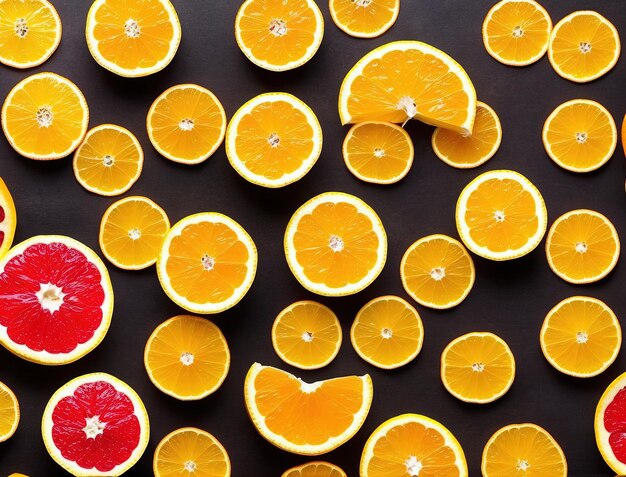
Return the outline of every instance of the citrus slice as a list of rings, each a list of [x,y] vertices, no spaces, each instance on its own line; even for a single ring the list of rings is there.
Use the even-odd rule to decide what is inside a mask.
[[[521,257],[533,251],[541,242],[547,227],[547,213],[545,203],[540,192],[525,176],[511,170],[496,170],[481,174],[468,184],[460,194],[456,208],[456,219],[457,229],[462,240],[469,250],[482,257],[492,260],[508,260]]]
[[[286,93],[266,93],[255,97],[243,105],[233,116],[229,124],[226,135],[226,154],[231,165],[241,176],[250,182],[261,186],[273,188],[286,186],[304,177],[314,165],[320,156],[322,148],[322,129],[314,112],[303,102],[294,96]]]
[[[42,432],[44,443],[49,454],[59,465],[72,475],[88,477],[101,476],[119,476],[132,467],[142,455],[149,441],[149,424],[148,415],[141,399],[129,385],[106,373],[91,373],[71,380],[56,391],[47,404],[42,417]]]
[[[556,24],[551,34],[548,52],[549,61],[557,74],[564,78],[578,83],[589,82],[602,76],[612,69],[619,59],[621,47],[618,31],[610,21],[595,11],[576,11],[565,17]]]
[[[483,404],[492,402],[500,398],[510,389],[515,377],[515,362],[514,357],[506,342],[499,337],[491,333],[472,332],[462,336],[452,341],[444,350],[441,357],[441,377],[445,388],[455,397],[465,402]]]
[[[413,162],[414,154],[414,148],[410,137],[404,129],[392,123],[372,121],[355,124],[346,135],[342,149],[344,161],[350,172],[357,178],[366,182],[381,184],[391,184],[399,181],[407,175]]]
[[[369,375],[340,377],[313,383],[307,383],[285,371],[255,363],[251,367],[245,379],[245,402],[250,417],[258,432],[267,440],[278,448],[297,454],[306,455],[317,455],[331,451],[346,442],[360,429],[370,409],[373,392],[373,385]]]
[[[404,414],[392,418],[386,421],[375,430],[368,439],[364,447],[360,463],[360,477],[412,476],[421,475],[467,477],[468,473],[467,464],[463,450],[458,441],[450,431],[440,423],[426,416],[415,414]]]
[[[481,469],[483,477],[509,477],[515,475],[530,475],[540,477],[567,477],[567,464],[565,456],[561,448],[551,435],[544,429],[534,424],[525,423],[508,425],[498,430],[489,440],[485,446],[482,457]]]
[[[626,449],[624,445],[624,434],[626,427],[626,373],[622,373],[605,390],[598,403],[595,414],[594,427],[597,447],[608,466],[619,475],[626,475]]]
[[[620,251],[620,243],[618,234],[612,223],[603,215],[595,211],[583,209],[577,209],[564,214],[555,221],[551,227],[546,240],[546,252],[549,266],[559,277],[571,283],[578,284],[584,284],[598,281],[610,273],[618,262]]]
[[[217,97],[210,90],[194,84],[180,84],[172,87],[163,92],[152,104],[148,113],[146,122],[149,139],[157,151],[166,158],[176,162],[191,165],[201,163],[210,157],[219,147],[223,141],[226,129],[226,117],[224,109]]]
[[[348,194],[337,192],[327,192],[319,195],[309,200],[296,211],[288,223],[285,234],[284,247],[288,264],[296,279],[308,290],[321,295],[338,296],[353,294],[363,290],[377,278],[385,264],[387,252],[387,238],[383,225],[375,211],[359,198]]]
[[[73,160],[73,168],[76,179],[88,191],[105,196],[114,196],[122,194],[130,189],[140,176],[143,167],[144,155],[140,144],[136,137],[128,130],[120,126],[109,124],[104,124],[91,129],[75,152]]]
[[[20,418],[20,412],[18,400],[12,390],[4,383],[0,382],[0,442],[4,442],[14,435],[19,424]]]
[[[231,466],[229,457],[226,450],[214,436],[204,430],[188,427],[175,430],[163,438],[156,448],[153,461],[153,471],[155,477],[178,477],[182,474],[188,473],[196,477],[229,477],[231,473]]]
[[[450,129],[469,135],[472,131],[476,109],[476,93],[473,85],[464,69],[455,61],[445,53],[427,44],[416,41],[398,41],[381,46],[366,54],[347,74],[341,86],[339,97],[339,112],[342,124],[355,123],[367,121],[387,121],[395,123],[403,123],[412,118],[421,120],[425,123]]]
[[[593,377],[605,371],[615,360],[620,350],[622,338],[621,328],[618,319],[610,308],[600,300],[591,297],[575,296],[562,301],[549,311],[545,319],[540,334],[540,342],[542,351],[549,363],[562,373],[577,377]]]
[[[2,21],[0,25],[0,63],[20,69],[35,67],[45,62],[55,51],[60,43],[62,31],[61,20],[54,6],[48,0],[6,0],[0,3],[0,17]]]
[[[320,461],[315,461],[293,467],[284,472],[281,477],[347,477],[346,473],[339,467],[331,463]]]
[[[104,264],[92,250],[76,240],[62,236],[49,235],[33,237],[13,247],[0,261],[0,344],[21,358],[41,364],[58,365],[73,362],[91,351],[102,341],[108,330],[113,310],[113,291],[107,270]]]
[[[359,310],[351,328],[350,336],[353,347],[359,356],[369,363],[383,369],[395,369],[411,362],[420,352],[424,338],[424,331],[421,319],[416,309],[400,297],[394,296],[383,296],[371,300]]]
[[[226,339],[218,327],[207,319],[185,315],[181,315],[168,319],[157,327],[148,339],[144,354],[144,364],[150,379],[159,390],[177,399],[186,401],[202,399],[216,391],[226,378],[230,365],[230,354]]]
[[[112,204],[103,215],[100,226],[99,239],[100,247],[104,255],[111,263],[120,268],[130,270],[138,270],[146,268],[154,264],[161,249],[165,236],[169,230],[170,222],[164,210],[150,199],[140,196],[131,196],[120,200]]]
[[[470,136],[446,129],[436,127],[431,141],[434,152],[441,160],[452,167],[464,169],[477,167],[483,164],[493,157],[499,148],[502,140],[502,131],[500,121],[495,111],[488,105],[479,101],[477,105],[476,114],[472,135]]]
[[[17,215],[13,199],[11,194],[1,176],[0,179],[0,259],[8,252],[12,245],[17,223]]]
[[[82,141],[87,130],[89,117],[88,107],[84,96],[77,86],[68,79],[53,73],[38,73],[23,79],[10,91],[4,102],[2,109],[2,126],[4,133],[12,147],[21,155],[36,160],[47,160],[63,158],[73,152]]]
[[[548,13],[540,4],[533,0],[502,0],[494,5],[485,17],[482,28],[483,43],[488,53],[495,59],[504,64],[514,66],[523,66],[531,64],[541,59],[547,51],[552,27],[552,21]]]
[[[398,16],[400,8],[400,0],[330,0],[329,5],[330,13],[335,25],[349,35],[360,38],[373,38],[381,35],[391,28],[395,22]]]
[[[410,246],[403,256],[400,267],[400,273],[404,289],[413,299],[424,306],[437,309],[446,309],[451,308],[459,304],[467,297],[473,286],[475,278],[475,272],[473,260],[463,245],[456,240],[445,235],[437,234],[421,238]]]
[[[317,369],[328,365],[338,354],[342,341],[342,332],[340,323],[337,317],[328,307],[313,301],[299,301],[283,309],[275,319],[272,329],[272,343],[275,351],[284,362],[300,369]]]
[[[182,35],[180,23],[175,9],[169,0],[95,0],[88,12],[86,26],[87,45],[91,54],[98,64],[115,74],[126,77],[137,77],[149,75],[160,71],[170,63],[176,54]]]
[[[188,311],[205,314],[221,312],[237,304],[246,294],[254,281],[257,265],[257,249],[250,235],[234,220],[220,213],[208,212],[187,216],[172,227],[166,237],[157,260],[158,278],[165,293],[178,305]]]
[[[256,65],[262,68],[273,71],[283,71],[296,68],[308,62],[316,53],[322,41],[324,30],[324,21],[321,11],[314,0],[298,0],[287,2],[280,0],[246,0],[241,6],[237,14],[235,22],[235,35],[238,46],[247,58]]]
[[[542,136],[545,149],[552,160],[562,168],[575,172],[588,172],[598,169],[610,159],[617,145],[617,128],[613,118],[608,110],[595,101],[581,99],[577,99],[561,104],[551,113],[544,124]]]

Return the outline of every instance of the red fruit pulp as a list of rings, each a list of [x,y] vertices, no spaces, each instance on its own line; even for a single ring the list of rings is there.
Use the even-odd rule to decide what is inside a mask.
[[[626,386],[617,393],[610,404],[606,408],[604,414],[604,425],[607,431],[610,433],[609,442],[615,456],[620,462],[626,464]]]
[[[5,221],[6,215],[4,208],[0,204],[0,225]],[[5,233],[4,231],[0,231],[0,245],[1,247],[4,242],[5,238]]]

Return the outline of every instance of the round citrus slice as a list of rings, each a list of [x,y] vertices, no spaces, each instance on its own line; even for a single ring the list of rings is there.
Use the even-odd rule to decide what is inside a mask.
[[[392,418],[386,421],[375,430],[368,439],[364,447],[360,463],[360,477],[381,477],[406,475],[411,476],[422,475],[468,477],[467,464],[463,450],[459,443],[452,433],[440,423],[423,415],[413,414],[404,414]]]
[[[494,5],[485,17],[482,28],[483,43],[488,53],[495,59],[504,64],[514,66],[523,66],[531,64],[541,59],[547,51],[552,27],[552,21],[548,13],[540,4],[533,0],[502,0]]]
[[[231,165],[241,176],[250,182],[261,186],[273,188],[286,186],[304,177],[314,165],[320,156],[322,148],[322,129],[314,112],[303,102],[294,96],[286,93],[267,93],[255,97],[246,103],[233,115],[226,133],[226,154]]]
[[[166,235],[170,227],[170,222],[164,210],[150,199],[140,196],[131,196],[120,200],[112,204],[103,215],[100,226],[99,238],[100,248],[107,259],[117,267],[128,270],[138,270],[147,268],[155,263]]]
[[[515,362],[514,357],[506,342],[494,334],[474,332],[462,336],[452,341],[444,350],[441,357],[441,379],[446,389],[455,397],[465,402],[483,404],[492,402],[500,398],[510,389],[515,377]]]
[[[146,122],[149,139],[157,151],[166,158],[175,162],[191,165],[201,163],[210,157],[219,147],[223,141],[226,129],[226,116],[222,105],[216,96],[206,88],[193,84],[180,84],[172,87],[163,92],[152,104],[148,113]]]
[[[595,414],[594,427],[597,447],[608,466],[619,475],[626,475],[626,449],[624,445],[624,430],[626,426],[626,372],[619,376],[606,388],[598,403]]]
[[[508,425],[498,430],[489,440],[485,446],[482,457],[481,469],[483,477],[510,477],[514,475],[528,475],[548,477],[567,477],[567,464],[565,456],[561,448],[551,435],[544,429],[534,424],[526,423]]]
[[[18,400],[12,390],[4,383],[0,382],[0,442],[4,442],[14,435],[19,424],[20,418],[20,412]]]
[[[595,11],[576,11],[565,17],[556,24],[551,34],[548,52],[549,61],[557,74],[566,79],[580,83],[592,81],[602,76],[612,69],[619,59],[621,47],[618,31],[610,21]]]
[[[348,169],[355,177],[366,182],[381,184],[391,184],[399,181],[407,175],[413,162],[414,154],[414,148],[410,137],[404,129],[392,123],[372,121],[355,124],[346,135],[343,145],[343,158]]]
[[[230,353],[225,337],[217,326],[205,318],[181,315],[169,319],[157,327],[148,339],[144,354],[144,362],[149,378],[158,389],[174,398],[186,401],[202,399],[216,391],[226,378],[230,365]]]
[[[330,0],[329,5],[330,13],[335,25],[349,35],[360,38],[373,38],[381,35],[391,28],[395,22],[398,16],[400,8],[400,0]]]
[[[441,128],[435,128],[431,141],[434,152],[441,160],[452,167],[464,169],[477,167],[483,164],[493,157],[499,148],[502,138],[502,132],[500,120],[494,110],[488,104],[477,102],[476,116],[472,134],[468,135]]]
[[[328,307],[313,301],[299,301],[282,310],[276,318],[272,328],[272,343],[275,351],[284,362],[300,369],[317,369],[328,365],[338,354],[342,341],[342,332],[340,323],[337,317]]]
[[[62,158],[73,152],[82,141],[88,127],[89,114],[86,100],[79,88],[68,79],[53,73],[38,73],[23,79],[10,91],[4,102],[2,109],[2,126],[4,133],[12,147],[21,155],[36,160],[49,160]]]
[[[398,41],[381,46],[366,54],[347,74],[341,86],[339,97],[339,112],[342,124],[355,123],[367,121],[387,121],[395,123],[403,123],[412,118],[421,120],[425,123],[450,129],[466,134],[471,134],[476,111],[476,93],[473,85],[464,69],[455,61],[445,53],[427,44],[416,41]]]
[[[482,257],[492,260],[508,260],[521,257],[533,251],[541,242],[547,227],[547,210],[541,193],[527,178],[516,172],[508,170],[494,170],[482,174],[469,183],[460,194],[456,208],[456,219],[457,229],[462,240],[469,250]]]
[[[297,454],[306,455],[317,455],[331,451],[346,442],[360,429],[370,409],[373,393],[373,385],[369,375],[359,376],[346,376],[312,383],[308,383],[280,369],[253,363],[245,379],[245,402],[250,417],[258,432],[267,440],[278,448]]]
[[[113,310],[113,291],[106,267],[97,255],[85,245],[69,237],[49,235],[33,237],[13,247],[0,261],[0,343],[10,351],[26,360],[42,364],[58,365],[73,362],[91,351],[102,341],[108,330]]]
[[[395,369],[411,362],[420,352],[424,338],[424,331],[421,319],[416,309],[400,297],[394,296],[383,296],[371,300],[359,310],[351,328],[350,336],[353,347],[359,356],[369,363],[383,369]]]
[[[562,168],[575,172],[588,172],[598,169],[610,159],[617,145],[617,127],[609,111],[596,101],[577,99],[561,104],[551,113],[544,124],[542,136],[545,149],[552,160]]]
[[[321,295],[338,296],[353,294],[363,290],[377,278],[385,264],[387,252],[387,238],[383,225],[375,211],[359,198],[348,194],[328,191],[309,200],[296,211],[288,223],[285,234],[284,247],[288,264],[296,279],[308,290]]]
[[[555,221],[551,227],[546,240],[546,252],[549,266],[559,277],[571,283],[578,284],[584,284],[598,281],[610,273],[617,263],[620,253],[620,243],[617,231],[612,223],[603,215],[595,211],[583,209],[578,209],[564,214]]]
[[[72,475],[81,477],[108,476],[119,476],[132,467],[142,455],[148,443],[150,430],[148,415],[141,399],[129,385],[111,375],[103,373],[92,373],[73,379],[56,391],[47,404],[42,417],[42,432],[44,443],[49,454],[59,465]]]
[[[13,199],[11,194],[1,176],[0,179],[0,259],[8,252],[12,245],[17,223],[17,215]]]
[[[314,0],[298,0],[287,2],[272,0],[246,0],[241,6],[235,19],[235,33],[237,44],[246,57],[253,63],[262,68],[273,71],[283,71],[293,69],[306,63],[315,55],[322,41],[324,30],[324,21],[321,11]]]
[[[188,216],[180,221],[171,228],[166,237],[157,260],[158,277],[164,291],[175,303],[188,311],[204,314],[221,312],[237,304],[245,295],[254,281],[257,265],[257,249],[250,235],[234,220],[220,213],[208,212]]]
[[[463,245],[456,240],[445,235],[437,234],[422,238],[411,245],[404,255],[400,267],[400,273],[403,286],[406,292],[416,301],[424,306],[437,309],[446,309],[451,308],[459,304],[467,297],[473,286],[475,278],[475,272],[473,260]]]
[[[347,477],[346,473],[339,467],[330,463],[322,461],[315,461],[293,467],[284,472],[281,477]]]
[[[155,477],[178,477],[187,473],[196,477],[229,477],[231,473],[231,466],[229,457],[226,450],[214,436],[204,430],[188,427],[175,430],[163,438],[156,448],[153,461],[153,471]]]
[[[20,69],[35,67],[45,62],[56,50],[60,42],[62,33],[61,20],[54,6],[48,0],[4,0],[0,5],[0,17],[2,21],[0,25],[0,63]]]
[[[620,350],[622,339],[621,327],[617,318],[611,309],[603,302],[595,298],[578,296],[565,299],[558,304],[547,314],[541,329],[540,342],[542,351],[549,363],[562,373],[577,377],[593,377],[605,371],[615,360]]]
[[[118,75],[126,77],[139,77],[149,75],[160,71],[170,63],[176,54],[182,35],[180,23],[175,8],[169,0],[133,0],[120,2],[119,0],[96,0],[89,9],[86,25],[86,37],[89,50],[96,62],[106,69]]]

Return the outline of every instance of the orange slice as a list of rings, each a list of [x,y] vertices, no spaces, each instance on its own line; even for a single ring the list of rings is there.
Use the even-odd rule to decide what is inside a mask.
[[[140,196],[132,196],[120,200],[111,205],[103,215],[100,226],[99,238],[100,248],[107,259],[117,267],[129,270],[138,270],[147,268],[155,263],[165,237],[170,227],[169,220],[164,210],[150,199]]]
[[[20,412],[18,400],[10,388],[4,383],[0,382],[0,442],[3,442],[7,440],[16,432],[20,419]]]
[[[488,53],[495,59],[504,64],[514,66],[523,66],[531,64],[541,59],[547,51],[552,27],[552,21],[548,13],[540,4],[533,0],[502,0],[494,5],[485,17],[482,28],[483,43]]]
[[[340,323],[337,317],[328,307],[313,301],[299,301],[282,310],[276,318],[272,328],[272,343],[275,351],[284,362],[300,369],[317,369],[328,365],[338,354],[342,341],[342,332]]]
[[[320,156],[322,148],[322,129],[314,112],[303,102],[294,96],[286,93],[267,93],[255,97],[243,105],[234,115],[229,124],[226,135],[226,154],[231,165],[242,177],[250,182],[261,186],[273,188],[286,186],[304,177],[314,165]]]
[[[417,119],[429,124],[454,130],[461,133],[471,134],[476,111],[476,92],[467,74],[460,65],[445,53],[427,44],[416,41],[399,41],[380,46],[367,54],[348,72],[341,86],[339,97],[339,112],[342,124],[355,123],[367,121],[387,121],[395,123],[403,123],[412,118]]]
[[[477,167],[483,164],[493,157],[499,148],[502,140],[502,131],[500,121],[495,111],[488,105],[479,101],[477,105],[476,114],[472,135],[470,136],[446,129],[440,128],[435,129],[431,141],[434,152],[441,160],[452,167],[464,169]]]
[[[171,228],[166,237],[157,260],[158,277],[164,291],[176,304],[189,311],[204,314],[221,312],[237,304],[245,295],[254,281],[257,265],[257,249],[251,237],[238,223],[223,214],[208,212],[189,216],[181,220]]]
[[[13,199],[11,194],[1,176],[0,179],[0,259],[8,252],[12,245],[17,225],[17,215]]]
[[[21,155],[36,160],[50,160],[65,157],[75,150],[82,141],[87,130],[89,117],[88,107],[84,96],[77,86],[68,79],[53,73],[38,73],[23,79],[10,91],[4,102],[2,109],[2,126],[4,133],[12,147]]]
[[[547,226],[547,213],[545,203],[539,190],[524,176],[516,172],[508,170],[496,170],[481,174],[466,186],[459,196],[456,208],[456,219],[457,229],[462,240],[469,250],[485,258],[492,260],[510,260],[526,255],[536,248],[544,236]]]
[[[303,455],[317,455],[331,451],[346,442],[360,429],[369,411],[373,393],[372,381],[369,375],[359,376],[346,376],[313,383],[307,383],[282,370],[254,363],[251,367],[245,379],[245,401],[250,418],[261,435],[275,446],[290,452]]]
[[[605,371],[615,360],[620,350],[622,339],[621,327],[617,318],[611,309],[601,301],[591,297],[575,296],[559,302],[546,316],[540,334],[540,342],[542,351],[549,363],[562,373],[577,377],[593,377]]]
[[[610,21],[595,11],[575,11],[556,23],[551,35],[548,52],[550,62],[555,71],[563,78],[580,83],[592,81],[602,76],[612,69],[619,59],[621,47],[618,31]]]
[[[594,422],[594,428],[597,447],[608,466],[616,473],[621,476],[626,474],[626,452],[624,448],[624,430],[626,423],[626,373],[622,373],[606,388],[599,401],[596,410]]]
[[[575,172],[588,172],[598,169],[608,161],[612,156],[617,144],[617,127],[609,111],[600,104],[594,101],[582,99],[578,99],[562,103],[551,113],[544,124],[542,138],[547,153],[556,164],[565,169]]]
[[[421,319],[416,309],[400,297],[394,296],[384,296],[373,299],[360,309],[351,327],[350,336],[353,347],[359,356],[369,363],[383,369],[395,369],[411,362],[420,352],[424,338],[424,331]]]
[[[583,209],[578,209],[564,214],[555,221],[549,231],[546,242],[546,252],[549,266],[559,277],[571,283],[578,284],[583,284],[595,282],[603,278],[611,272],[617,263],[620,252],[620,243],[618,234],[612,223],[603,215],[595,211]]]
[[[45,62],[56,50],[60,42],[62,33],[61,20],[54,6],[48,0],[6,0],[0,3],[0,17],[2,21],[0,25],[0,63],[17,68],[29,68],[37,66]]]
[[[414,152],[413,144],[409,135],[404,129],[392,123],[372,121],[355,124],[346,135],[342,149],[344,161],[350,172],[357,178],[366,182],[381,184],[391,184],[399,181],[407,175],[413,162]]]
[[[246,57],[253,63],[265,69],[273,71],[283,71],[293,69],[306,63],[315,55],[321,43],[324,32],[324,22],[322,14],[314,0],[296,0],[288,2],[281,0],[246,0],[241,6],[235,19],[235,33],[237,44]]]
[[[375,211],[359,198],[348,194],[337,192],[327,192],[312,198],[297,210],[289,221],[285,234],[284,247],[288,264],[296,279],[308,290],[321,295],[338,296],[353,294],[363,290],[377,278],[385,264],[387,252],[387,238],[383,225]]]
[[[391,28],[395,22],[398,16],[400,8],[400,0],[330,0],[329,5],[330,13],[335,25],[349,35],[360,38],[373,38],[381,35]]]
[[[222,105],[216,96],[210,91],[200,86],[193,84],[182,84],[171,87],[161,94],[152,104],[147,116],[147,129],[149,138],[152,144],[159,153],[168,159],[185,164],[198,164],[209,158],[219,147],[223,141],[226,129],[226,116]]]
[[[467,464],[463,450],[454,435],[442,424],[426,416],[415,414],[404,414],[392,418],[384,422],[371,434],[364,447],[360,464],[360,477],[415,476],[419,475],[432,476],[468,477]]]
[[[346,473],[339,467],[331,463],[320,461],[315,461],[293,467],[284,472],[281,477],[347,477]]]
[[[169,0],[95,0],[88,12],[86,26],[86,37],[89,50],[96,62],[106,69],[118,75],[126,77],[139,77],[149,75],[160,71],[168,65],[176,54],[182,35],[181,28],[175,8]]]
[[[467,297],[473,286],[475,278],[475,272],[473,260],[463,245],[456,240],[445,235],[437,234],[422,238],[411,245],[404,255],[400,267],[400,273],[404,289],[415,301],[430,308],[441,309],[451,308],[459,304]]]

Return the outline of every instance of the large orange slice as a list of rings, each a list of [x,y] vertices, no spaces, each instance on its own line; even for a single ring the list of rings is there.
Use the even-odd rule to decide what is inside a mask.
[[[391,28],[395,22],[398,16],[400,8],[400,0],[329,0],[329,7],[331,16],[336,26],[349,35],[359,38],[373,38],[381,35]]]
[[[8,252],[11,247],[17,225],[17,214],[12,196],[1,176],[0,179],[0,259]]]

